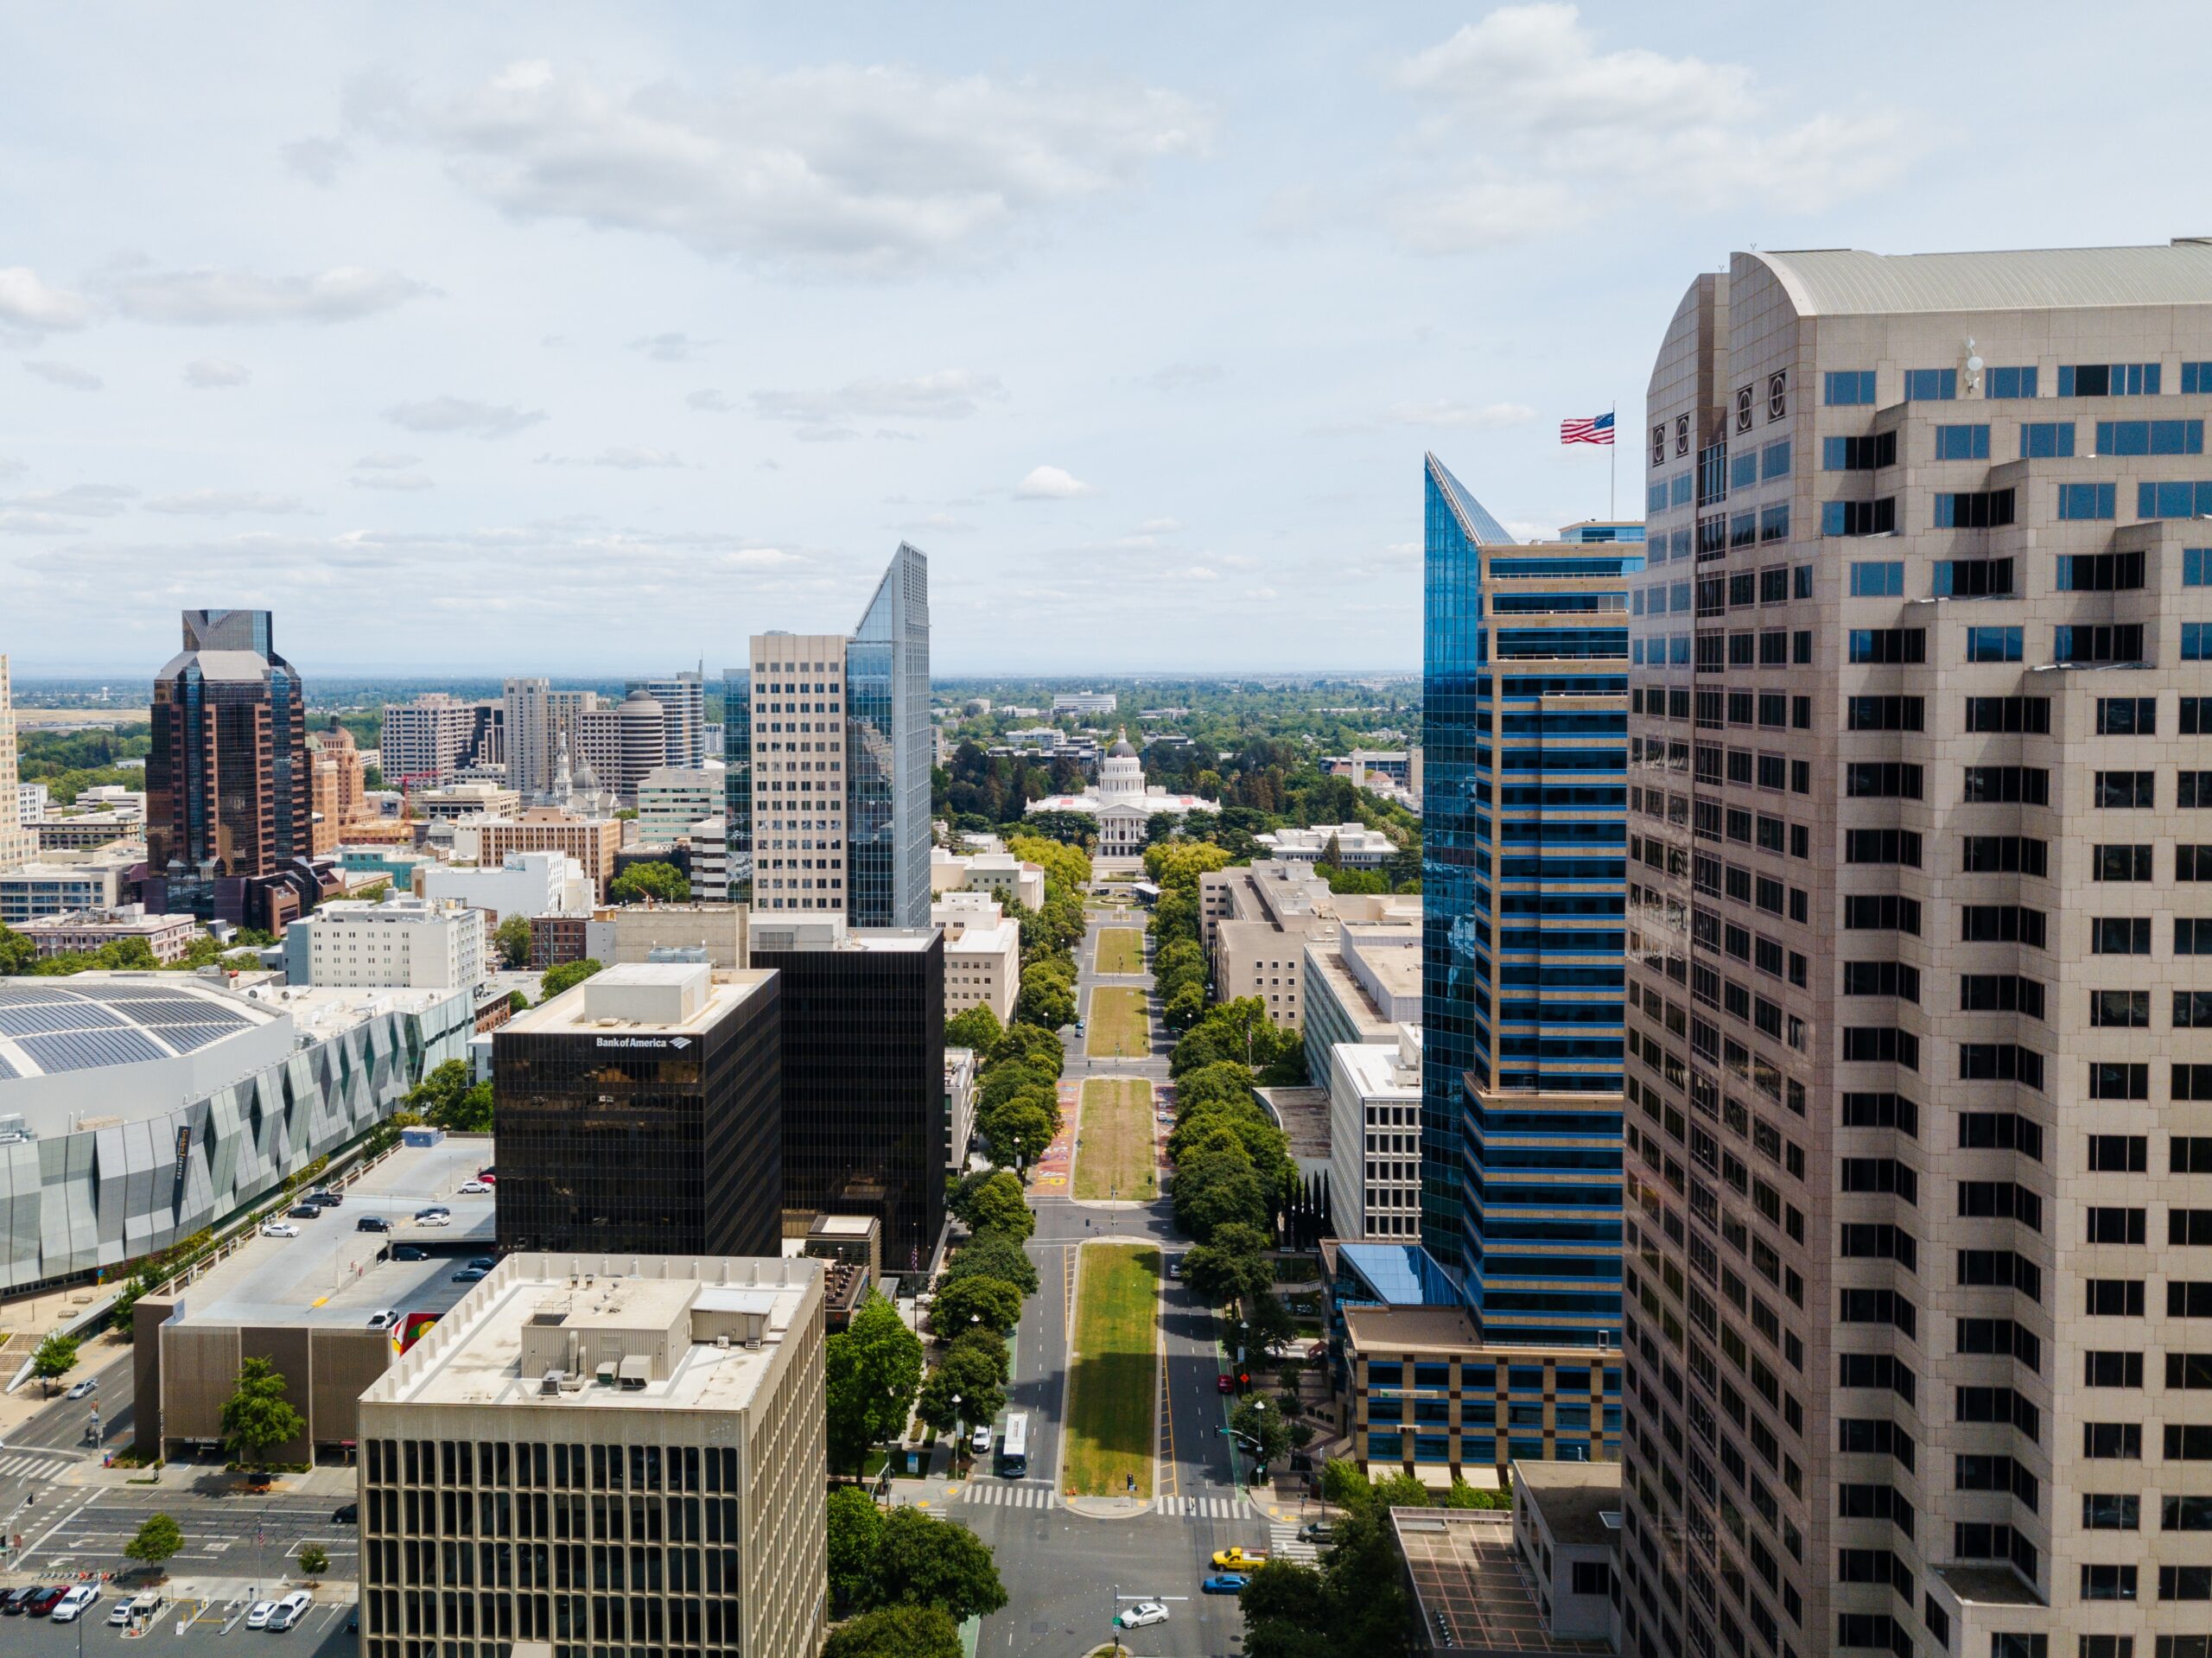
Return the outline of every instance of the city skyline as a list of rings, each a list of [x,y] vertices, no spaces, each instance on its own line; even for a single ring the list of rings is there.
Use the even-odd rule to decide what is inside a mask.
[[[564,14],[416,16],[400,70],[389,22],[280,16],[216,60],[198,56],[205,20],[144,19],[120,53],[68,13],[25,21],[0,143],[21,156],[0,262],[0,576],[18,598],[17,677],[108,672],[149,657],[182,603],[282,609],[298,657],[331,670],[613,670],[696,659],[761,623],[830,630],[886,538],[911,538],[937,559],[942,671],[1147,670],[1201,659],[1243,672],[1412,661],[1421,560],[1395,504],[1421,450],[1503,485],[1491,504],[1517,537],[1607,513],[1607,458],[1555,443],[1560,419],[1635,406],[1642,353],[1672,308],[1672,275],[1735,246],[2149,243],[2200,229],[2094,157],[2116,141],[2167,147],[2199,17],[2163,16],[2155,53],[2123,15],[1998,35],[1925,16],[1904,64],[1856,19],[1687,35],[1623,7],[1596,4],[1291,15],[1257,32],[1232,19],[728,20],[707,35],[676,11],[635,13],[618,32]],[[1929,187],[1968,152],[1966,123],[1943,119],[1962,63],[1987,85],[2120,74],[2138,93],[2121,113],[2060,109],[1976,165],[1973,200]],[[404,626],[363,613],[377,594],[415,596]],[[747,188],[751,163],[781,160],[791,183]],[[769,141],[753,113],[792,109]]]

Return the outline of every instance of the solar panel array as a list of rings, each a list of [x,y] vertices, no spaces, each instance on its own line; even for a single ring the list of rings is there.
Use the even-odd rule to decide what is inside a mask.
[[[195,995],[180,984],[99,983],[79,989],[46,985],[0,985],[0,1036],[11,1039],[42,1070],[49,1073],[159,1059],[197,1051],[255,1024],[251,1015],[215,998]],[[21,1069],[0,1058],[0,1077],[15,1077]]]
[[[91,1030],[58,1034],[25,1036],[17,1039],[18,1044],[48,1074],[161,1059],[169,1056],[141,1032],[127,1028]]]
[[[17,1037],[87,1028],[124,1027],[127,1021],[107,1009],[89,1002],[73,1005],[0,1006],[0,1034]]]

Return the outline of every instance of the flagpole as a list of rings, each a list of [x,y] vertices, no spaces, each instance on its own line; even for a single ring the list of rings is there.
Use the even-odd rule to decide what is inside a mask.
[[[1618,441],[1617,409],[1616,404],[1611,411],[1613,416],[1613,441],[1609,447],[1609,519],[1617,518],[1617,480]]]

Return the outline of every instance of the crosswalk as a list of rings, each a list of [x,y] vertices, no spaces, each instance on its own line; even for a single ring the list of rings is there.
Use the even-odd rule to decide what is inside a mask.
[[[964,1487],[958,1502],[1003,1508],[1040,1509],[1056,1507],[1058,1500],[1050,1483],[976,1481]],[[1147,1512],[1149,1517],[1180,1521],[1202,1519],[1231,1520],[1250,1516],[1250,1509],[1242,1498],[1228,1496],[1174,1496],[1160,1498]],[[1300,1545],[1303,1554],[1292,1551],[1296,1558],[1312,1559],[1311,1546]]]
[[[69,1459],[23,1452],[0,1454],[0,1478],[51,1478],[71,1465]]]
[[[968,1484],[963,1494],[963,1501],[992,1506],[1033,1509],[1052,1508],[1055,1502],[1054,1489],[1048,1482],[990,1483],[979,1481]]]
[[[1298,1534],[1299,1527],[1294,1522],[1273,1521],[1269,1527],[1271,1556],[1275,1559],[1309,1564],[1317,1562],[1319,1550],[1313,1542],[1300,1540]]]
[[[1248,1505],[1240,1498],[1208,1496],[1165,1497],[1152,1511],[1161,1517],[1176,1520],[1207,1518],[1229,1519],[1242,1517],[1249,1513]]]

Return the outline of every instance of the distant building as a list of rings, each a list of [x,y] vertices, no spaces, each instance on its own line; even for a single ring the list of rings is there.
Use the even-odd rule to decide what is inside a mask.
[[[782,1033],[778,983],[774,974],[696,966],[621,964],[511,1020],[494,1033],[494,1083],[499,1128],[499,1239],[502,1248],[626,1255],[660,1248],[698,1255],[772,1255],[780,1248]]]
[[[41,853],[96,849],[121,841],[143,839],[146,830],[143,812],[88,810],[53,814],[24,826],[33,836]]]
[[[596,908],[585,924],[583,954],[608,965],[646,962],[656,950],[698,948],[705,962],[717,969],[741,969],[747,965],[747,910],[742,905],[695,901],[689,904],[635,905]]]
[[[7,656],[0,654],[0,871],[29,861],[36,844],[22,828],[25,821],[42,814],[47,796],[45,785],[20,784],[17,740]]]
[[[480,781],[466,781],[426,789],[410,794],[410,804],[417,816],[432,822],[452,822],[472,816],[508,817],[518,811],[522,804],[520,791],[500,785]]]
[[[113,909],[41,916],[16,924],[15,930],[33,942],[41,957],[75,953],[92,954],[108,944],[137,939],[146,943],[156,962],[166,963],[181,959],[202,931],[194,917],[147,913],[142,905],[124,905]]]
[[[330,901],[287,931],[283,941],[287,981],[293,985],[389,987],[472,990],[486,981],[490,968],[486,911],[410,895],[389,898],[381,902]]]
[[[929,869],[932,895],[966,889],[992,893],[1003,905],[1018,904],[1031,912],[1041,910],[1045,897],[1045,873],[1041,866],[1024,861],[1004,851],[981,851],[963,855],[933,848]]]
[[[1398,854],[1399,847],[1388,835],[1356,823],[1303,828],[1287,827],[1276,831],[1262,833],[1253,837],[1273,857],[1288,862],[1315,863],[1329,857],[1334,847],[1334,861],[1343,868],[1380,868]]]
[[[385,778],[394,785],[410,789],[449,784],[459,771],[475,766],[504,764],[504,708],[499,701],[463,702],[441,691],[421,695],[410,702],[384,705],[380,740],[381,764]]]
[[[1068,714],[1112,716],[1118,708],[1118,697],[1111,693],[1072,692],[1054,694],[1051,709],[1055,715]]]
[[[949,893],[931,906],[931,922],[944,930],[945,943],[945,1013],[948,1020],[972,1007],[988,1007],[1002,1026],[1011,1020],[1019,988],[1020,947],[1019,923],[1005,918],[999,904],[984,892]]]
[[[721,769],[659,767],[648,773],[639,786],[637,799],[639,838],[646,842],[671,842],[688,835],[693,823],[722,811],[724,781]]]
[[[516,817],[465,820],[456,823],[454,857],[460,861],[472,856],[479,865],[497,867],[510,852],[556,851],[565,853],[581,865],[601,899],[614,873],[615,853],[624,843],[625,823],[619,819],[585,817],[550,808],[532,808]]]
[[[1079,794],[1048,796],[1028,803],[1027,813],[1066,812],[1087,815],[1098,822],[1097,853],[1103,856],[1136,856],[1146,847],[1151,817],[1164,813],[1179,819],[1194,811],[1218,813],[1220,803],[1193,795],[1174,793],[1145,784],[1141,762],[1124,734],[1100,763],[1097,785]]]
[[[1421,1235],[1421,1037],[1415,1028],[1401,1025],[1396,1043],[1389,1047],[1342,1043],[1328,1047],[1332,1219],[1336,1236],[1345,1239],[1384,1238],[1415,1242]]]
[[[334,715],[328,728],[307,734],[311,778],[312,835],[315,854],[327,855],[342,844],[353,825],[371,815],[365,802],[365,762],[351,732],[337,723]]]
[[[702,769],[708,756],[703,672],[689,670],[671,676],[626,681],[626,694],[642,692],[659,704],[663,711],[664,739],[664,767],[693,772]]]
[[[690,882],[693,897],[705,902],[730,902],[732,878],[726,816],[718,811],[691,824],[687,833],[691,849]]]
[[[645,777],[667,765],[668,712],[658,700],[642,689],[631,690],[620,703],[582,708],[569,719],[566,733],[572,763],[579,775],[587,771],[624,806],[634,806]]]
[[[751,1258],[575,1254],[511,1255],[360,1396],[361,1658],[410,1658],[420,1652],[580,1655],[587,1651],[703,1651],[764,1658],[815,1658],[823,1642],[829,1595],[822,1493],[828,1477],[824,1399],[824,1262],[780,1257],[773,1245]],[[443,1568],[456,1559],[511,1546],[453,1542],[433,1517],[503,1509],[512,1490],[516,1520],[531,1527],[549,1491],[556,1515],[624,1514],[627,1543],[592,1546],[625,1567],[622,1579],[569,1568],[582,1543],[513,1543],[513,1571],[487,1572],[457,1593]],[[550,1596],[540,1567],[556,1560]]]
[[[493,928],[505,918],[588,914],[596,897],[595,886],[586,869],[567,853],[556,850],[506,852],[497,863],[467,866],[425,865],[416,873],[416,886],[420,896],[433,902],[464,905],[486,912]]]
[[[1421,993],[1419,919],[1415,914],[1399,923],[1340,923],[1337,937],[1316,938],[1306,946],[1301,988],[1308,1080],[1317,1086],[1330,1087],[1330,1049],[1339,1042],[1395,1047],[1401,1024],[1420,1025]]]
[[[95,910],[111,911],[129,899],[132,870],[144,861],[143,848],[126,843],[66,860],[57,858],[22,864],[0,872],[0,923],[13,926],[35,917]]]

